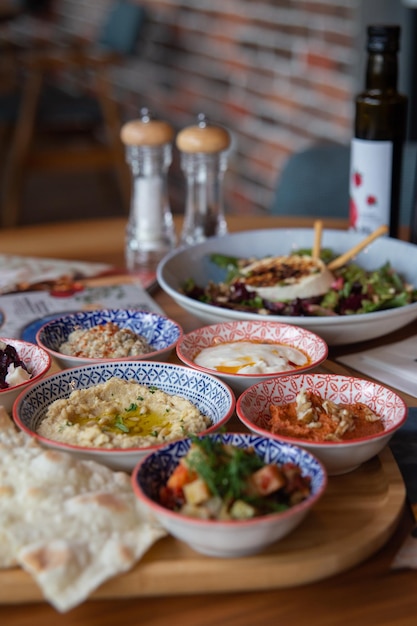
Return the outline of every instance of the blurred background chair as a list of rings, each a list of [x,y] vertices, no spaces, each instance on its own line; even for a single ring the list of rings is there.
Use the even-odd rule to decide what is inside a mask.
[[[9,127],[1,199],[1,223],[3,227],[17,226],[20,220],[22,196],[26,176],[32,171],[73,173],[77,171],[113,171],[117,178],[123,210],[128,211],[130,199],[130,177],[120,137],[122,113],[110,86],[108,75],[129,56],[136,53],[139,38],[143,31],[146,15],[143,7],[127,0],[119,0],[114,3],[94,43],[77,37],[28,45],[19,54],[18,91],[0,96],[0,120],[5,138],[4,126]]]
[[[272,214],[321,217],[348,218],[349,212],[349,182],[350,160],[350,146],[339,144],[315,144],[289,157],[278,179],[271,209]],[[417,166],[417,142],[407,142],[404,149],[400,205],[400,223],[409,227],[414,200]]]

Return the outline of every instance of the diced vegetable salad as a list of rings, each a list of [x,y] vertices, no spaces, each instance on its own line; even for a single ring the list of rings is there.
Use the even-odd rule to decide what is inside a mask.
[[[181,460],[160,491],[160,502],[163,506],[187,516],[215,520],[241,520],[278,512],[282,512],[307,498],[311,492],[310,477],[302,475],[300,467],[293,463],[275,464],[265,464],[252,448],[244,449],[223,443],[210,437],[193,437],[191,446],[188,452]]]

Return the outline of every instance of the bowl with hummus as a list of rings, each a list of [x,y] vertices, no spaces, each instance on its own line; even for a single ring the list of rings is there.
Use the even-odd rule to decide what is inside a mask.
[[[258,382],[272,377],[304,372],[315,368],[327,358],[328,350],[326,342],[314,333],[298,326],[283,323],[258,320],[238,320],[205,326],[182,336],[176,347],[177,355],[182,362],[191,367],[217,376],[230,385],[236,395]]]
[[[171,319],[157,313],[133,309],[99,309],[88,311],[78,311],[52,320],[43,325],[36,334],[36,343],[48,352],[62,369],[113,359],[137,360],[142,359],[163,361],[169,358],[183,332],[181,326]]]
[[[137,465],[132,475],[132,486],[139,500],[168,532],[200,553],[215,557],[232,558],[247,556],[261,552],[291,533],[300,525],[325,491],[327,484],[327,474],[322,464],[310,453],[297,446],[250,433],[218,433],[218,434],[189,438],[169,444],[152,453]]]
[[[402,398],[392,390],[378,383],[354,377],[332,374],[308,373],[278,378],[255,384],[244,392],[237,400],[236,413],[241,422],[254,433],[297,444],[310,451],[322,461],[330,476],[350,472],[379,453],[405,421],[407,416],[407,407]]]
[[[191,434],[210,433],[222,428],[234,413],[235,397],[228,385],[207,373],[195,371],[182,365],[140,360],[136,361],[115,360],[64,370],[36,382],[29,389],[18,396],[13,408],[13,417],[18,427],[47,447],[68,451],[82,458],[95,460],[117,470],[131,471],[137,462],[147,454],[168,442],[177,440]]]
[[[344,230],[323,229],[317,254],[315,248],[316,231],[312,228],[278,228],[235,232],[219,237],[211,237],[203,242],[173,251],[160,262],[157,272],[160,287],[184,309],[207,324],[238,320],[267,320],[300,326],[318,334],[330,346],[356,343],[387,335],[417,319],[417,246],[383,235],[364,246],[364,235]]]
[[[19,394],[30,385],[36,382],[46,376],[51,366],[51,358],[47,351],[32,343],[13,338],[0,337],[0,403],[8,413],[11,413],[14,402]]]

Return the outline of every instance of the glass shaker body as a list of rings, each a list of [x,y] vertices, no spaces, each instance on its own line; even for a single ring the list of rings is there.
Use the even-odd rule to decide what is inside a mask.
[[[127,269],[132,272],[147,269],[153,272],[162,258],[175,247],[175,233],[172,214],[169,203],[167,185],[167,172],[172,160],[172,148],[170,144],[154,146],[126,146],[126,158],[132,173],[132,195],[130,212],[126,235],[126,248],[125,252]]]
[[[204,241],[207,237],[222,235],[227,232],[227,224],[224,213],[223,196],[223,180],[227,165],[227,156],[225,152],[219,153],[181,153],[181,164],[186,180],[186,200],[183,227],[181,235],[181,245],[191,245]]]
[[[224,235],[227,231],[227,225],[224,213],[223,198],[223,180],[227,165],[228,150],[231,142],[230,133],[223,127],[210,123],[203,112],[197,115],[197,124],[185,128],[177,134],[176,144],[181,156],[181,165],[186,181],[186,196],[183,227],[181,235],[181,245],[192,245],[203,241],[209,237]]]

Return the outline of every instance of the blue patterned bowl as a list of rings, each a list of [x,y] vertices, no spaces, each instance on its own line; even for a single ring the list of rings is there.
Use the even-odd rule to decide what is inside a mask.
[[[218,521],[193,518],[174,512],[162,506],[158,501],[159,488],[164,485],[180,460],[188,451],[191,444],[190,438],[168,444],[143,459],[135,468],[132,475],[132,484],[136,495],[163,527],[175,537],[190,545],[197,552],[218,557],[240,557],[258,553],[271,544],[283,538],[299,525],[313,506],[324,493],[327,483],[327,475],[321,463],[310,453],[294,445],[261,436],[244,433],[227,433],[210,435],[238,448],[254,448],[257,454],[267,463],[283,464],[290,461],[301,467],[303,475],[311,476],[311,494],[307,499],[283,512],[240,521]]]
[[[66,342],[71,332],[80,329],[89,329],[110,322],[116,324],[119,328],[128,329],[144,337],[152,348],[152,352],[137,356],[117,357],[117,360],[135,360],[139,359],[152,360],[166,360],[174,349],[178,341],[183,335],[182,329],[176,322],[158,313],[129,309],[100,309],[89,311],[80,311],[60,317],[48,322],[41,327],[36,334],[36,341],[38,345],[48,351],[62,369],[98,362],[110,359],[80,357],[64,355],[59,349],[62,343]]]
[[[41,436],[36,431],[45,417],[48,406],[57,399],[67,398],[73,390],[90,388],[113,377],[134,381],[149,387],[156,387],[171,395],[177,395],[187,399],[197,406],[201,413],[210,418],[212,425],[202,432],[207,433],[213,432],[225,425],[234,412],[235,396],[227,385],[214,377],[205,373],[192,370],[184,366],[153,361],[137,361],[109,361],[65,370],[45,378],[31,385],[29,389],[18,396],[13,408],[13,417],[19,428],[35,438],[41,443],[48,447],[67,451],[75,454],[81,458],[98,461],[114,469],[131,471],[140,459],[165,444],[137,447],[108,449],[87,447],[54,441]]]

